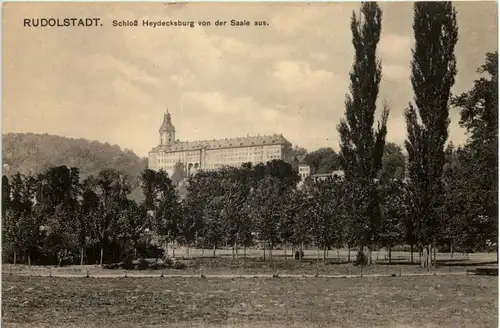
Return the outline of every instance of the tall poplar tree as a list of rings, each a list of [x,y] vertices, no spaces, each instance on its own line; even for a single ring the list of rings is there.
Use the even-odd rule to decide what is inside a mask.
[[[451,2],[416,2],[414,6],[414,22],[413,26],[415,41],[415,45],[413,49],[412,72],[411,80],[414,92],[414,105],[410,104],[405,113],[408,135],[405,144],[408,154],[409,189],[414,206],[412,216],[415,220],[418,243],[422,257],[421,265],[425,267],[433,265],[429,255],[436,240],[436,232],[439,220],[443,213],[443,187],[442,180],[445,157],[444,149],[448,136],[450,91],[455,81],[456,69],[456,62],[454,51],[458,38],[458,29],[456,19],[456,12]]]
[[[7,176],[3,175],[2,178],[2,197],[1,204],[2,208],[1,210],[2,216],[2,220],[5,220],[6,213],[10,206],[11,196],[11,188]]]
[[[386,125],[389,113],[388,106],[384,106],[381,119],[376,130],[373,128],[381,77],[381,64],[376,55],[377,46],[380,40],[382,12],[376,2],[364,2],[361,6],[361,15],[359,19],[354,12],[351,20],[352,40],[355,51],[354,63],[350,75],[350,94],[346,98],[345,117],[337,128],[340,134],[341,160],[348,185],[352,186],[351,190],[353,201],[357,204],[356,213],[351,213],[350,230],[355,232],[355,242],[358,246],[361,253],[368,247],[370,251],[377,232],[380,215],[376,189],[374,185],[374,180],[380,168],[384,148],[387,129]]]

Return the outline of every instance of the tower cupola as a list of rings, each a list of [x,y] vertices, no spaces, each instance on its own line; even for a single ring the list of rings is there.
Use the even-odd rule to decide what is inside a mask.
[[[159,130],[160,136],[160,145],[171,145],[175,143],[175,128],[171,120],[171,116],[167,107],[167,109],[164,115],[164,118]]]

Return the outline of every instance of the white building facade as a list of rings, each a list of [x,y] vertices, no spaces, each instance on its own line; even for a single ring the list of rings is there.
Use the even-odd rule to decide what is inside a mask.
[[[213,170],[218,169],[224,166],[235,166],[239,167],[243,163],[251,162],[254,165],[276,159],[280,159],[286,161],[290,161],[292,145],[289,141],[280,134],[219,139],[187,142],[182,142],[176,139],[176,131],[172,121],[170,113],[167,111],[164,116],[159,132],[160,136],[159,145],[154,148],[149,152],[148,161],[148,168],[157,171],[162,169],[172,176],[176,165],[182,163],[188,175],[194,174],[200,170]]]

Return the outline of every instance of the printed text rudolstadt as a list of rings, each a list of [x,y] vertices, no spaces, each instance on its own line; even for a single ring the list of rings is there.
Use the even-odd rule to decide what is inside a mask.
[[[80,18],[76,18],[25,18],[23,22],[25,27],[94,27],[103,26],[100,18],[84,17]]]

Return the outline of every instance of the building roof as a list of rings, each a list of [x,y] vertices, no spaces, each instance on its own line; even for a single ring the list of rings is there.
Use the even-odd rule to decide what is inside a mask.
[[[167,108],[167,110],[164,115],[164,119],[161,126],[159,130],[161,134],[162,131],[175,131],[175,127],[173,125],[171,120],[171,116]]]
[[[337,170],[330,173],[324,173],[314,174],[310,176],[313,178],[319,178],[333,176],[343,177],[345,175],[343,170]]]
[[[291,144],[282,134],[273,134],[275,135],[254,136],[208,140],[187,142],[177,142],[171,145],[159,145],[151,150],[155,152],[162,151],[168,152],[185,151],[192,151],[204,149],[221,149],[226,148],[249,147],[259,146]]]

